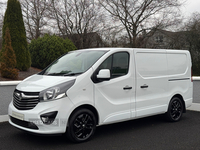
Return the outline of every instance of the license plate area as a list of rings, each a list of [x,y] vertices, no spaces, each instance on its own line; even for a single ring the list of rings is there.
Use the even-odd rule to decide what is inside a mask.
[[[20,120],[24,120],[24,114],[19,113],[14,111],[12,111],[12,117],[13,117]]]

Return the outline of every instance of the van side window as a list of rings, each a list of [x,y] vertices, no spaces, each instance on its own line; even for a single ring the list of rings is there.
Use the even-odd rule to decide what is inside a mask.
[[[111,70],[112,64],[112,55],[110,56],[99,66],[99,70],[103,69],[107,69]]]
[[[116,53],[110,56],[99,66],[99,70],[104,69],[109,69],[111,74],[111,78],[114,78],[122,76],[127,74],[128,73],[129,65],[129,54],[126,52],[120,52]]]

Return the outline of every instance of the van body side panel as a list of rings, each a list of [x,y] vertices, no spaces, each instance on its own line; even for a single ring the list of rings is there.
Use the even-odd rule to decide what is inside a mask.
[[[169,80],[169,96],[172,97],[177,94],[180,94],[185,102],[186,108],[190,106],[191,106],[192,101],[193,89],[193,84],[191,81],[191,59],[190,55],[188,51],[174,50],[167,50],[168,69]]]
[[[95,85],[95,103],[98,111],[101,117],[100,121],[100,125],[102,122],[103,124],[120,121],[121,120],[125,120],[130,119],[130,105],[132,92],[129,90],[125,91],[123,90],[123,86],[130,85],[129,79],[130,77],[128,74],[125,78],[125,76],[117,79],[113,79],[112,81],[108,82],[104,82]]]
[[[167,62],[166,51],[164,50],[141,50],[135,51],[136,63],[136,68],[137,72],[136,74],[137,78],[136,91],[136,118],[140,117],[152,115],[166,112],[168,105],[169,98],[167,93],[169,88],[168,85],[167,66]]]
[[[68,97],[69,97],[74,105],[74,108],[73,106],[72,111],[76,108],[82,105],[90,105],[94,106],[94,98],[93,83],[90,78],[91,74],[93,73],[93,69],[91,67],[88,71],[81,75],[77,77],[75,83],[67,92]]]
[[[98,83],[94,84],[95,105],[96,108],[99,114],[100,118],[99,124],[107,124],[121,121],[126,120],[130,120],[131,116],[135,114],[135,104],[134,106],[135,100],[135,89],[134,84],[135,86],[135,81],[133,75],[133,69],[131,68],[134,68],[133,63],[133,58],[131,58],[133,52],[129,49],[130,50],[126,49],[126,50],[122,52],[128,52],[130,56],[129,61],[129,70],[127,74],[122,76],[111,79],[109,81],[105,81]],[[131,89],[125,90],[124,91],[124,87],[131,87]],[[121,52],[118,50],[113,53],[109,53],[111,55],[117,52]],[[108,55],[107,58],[109,57]],[[132,115],[131,113],[132,110]]]

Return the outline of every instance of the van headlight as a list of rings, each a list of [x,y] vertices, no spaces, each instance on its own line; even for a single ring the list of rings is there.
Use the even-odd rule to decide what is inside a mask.
[[[44,92],[43,99],[44,100],[49,100],[62,98],[66,96],[66,93],[60,93],[60,88],[59,87],[55,87],[55,88],[50,89]]]
[[[52,87],[44,90],[40,92],[39,97],[40,101],[44,101],[53,100],[59,99],[67,96],[67,94],[66,93],[69,88],[75,83],[75,78],[74,80],[68,81],[66,82]]]

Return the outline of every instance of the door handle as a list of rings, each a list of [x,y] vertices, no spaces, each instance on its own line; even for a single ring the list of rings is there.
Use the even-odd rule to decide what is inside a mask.
[[[143,88],[148,88],[148,85],[144,84],[145,85],[139,87]]]
[[[122,89],[124,90],[128,90],[132,89],[132,87],[126,86]]]

